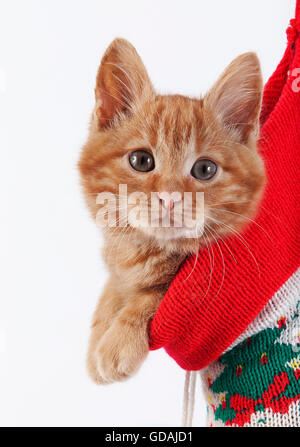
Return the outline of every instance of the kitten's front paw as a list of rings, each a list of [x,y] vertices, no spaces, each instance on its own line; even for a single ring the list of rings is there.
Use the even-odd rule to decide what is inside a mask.
[[[102,338],[97,348],[96,355],[97,372],[101,379],[105,383],[111,383],[117,381],[121,381],[126,379],[133,375],[139,368],[147,355],[149,351],[148,337],[139,329],[130,329],[124,332],[124,328],[119,328],[118,325],[114,325],[109,329],[108,329]]]
[[[102,377],[99,374],[97,367],[97,361],[94,354],[93,356],[89,355],[88,355],[87,362],[87,372],[90,377],[94,383],[98,384],[96,385],[101,385],[106,383]]]

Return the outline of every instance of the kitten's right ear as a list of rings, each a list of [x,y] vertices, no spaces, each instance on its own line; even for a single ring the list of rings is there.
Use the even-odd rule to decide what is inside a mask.
[[[129,115],[136,104],[145,98],[154,95],[154,91],[143,62],[133,46],[127,40],[118,38],[110,44],[103,57],[97,75],[95,92],[96,102],[96,106],[95,111],[98,122],[99,128],[102,129],[113,126],[115,119],[124,114]]]

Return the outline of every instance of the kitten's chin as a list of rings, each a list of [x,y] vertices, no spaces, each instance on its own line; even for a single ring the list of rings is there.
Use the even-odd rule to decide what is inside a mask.
[[[161,245],[165,243],[181,243],[185,241],[187,242],[191,240],[200,239],[203,233],[203,231],[198,227],[193,228],[179,227],[160,227],[156,228],[146,227],[139,229],[145,234],[153,238]]]

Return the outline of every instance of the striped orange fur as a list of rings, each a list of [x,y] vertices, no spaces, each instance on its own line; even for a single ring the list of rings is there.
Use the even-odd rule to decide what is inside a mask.
[[[234,60],[204,98],[199,99],[173,95],[164,96],[156,94],[141,59],[131,44],[122,39],[115,39],[106,51],[98,71],[95,92],[96,99],[88,139],[82,150],[79,165],[85,198],[94,219],[101,208],[96,202],[97,195],[105,191],[118,194],[120,184],[127,184],[128,194],[140,190],[150,198],[151,192],[204,192],[205,231],[201,237],[185,228],[146,227],[138,228],[129,222],[124,226],[105,229],[103,255],[110,273],[110,277],[94,314],[87,360],[89,374],[96,383],[106,383],[126,379],[136,371],[148,353],[148,332],[149,322],[180,265],[189,253],[196,253],[202,244],[241,230],[255,213],[264,187],[265,177],[263,163],[257,149],[258,121],[261,103],[262,83],[259,62],[255,54],[247,53]],[[137,172],[132,169],[128,161],[129,154],[138,149],[144,149],[151,153],[155,161],[155,168],[150,172]],[[213,160],[219,168],[215,178],[207,182],[196,180],[191,174],[191,169],[196,160],[202,158]]]

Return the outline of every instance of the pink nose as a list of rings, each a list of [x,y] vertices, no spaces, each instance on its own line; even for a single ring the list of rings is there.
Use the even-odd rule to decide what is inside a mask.
[[[181,201],[181,197],[180,194],[164,192],[159,192],[158,195],[159,199],[162,204],[162,206],[166,209],[172,210],[174,208],[174,204]]]

